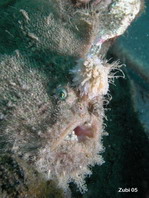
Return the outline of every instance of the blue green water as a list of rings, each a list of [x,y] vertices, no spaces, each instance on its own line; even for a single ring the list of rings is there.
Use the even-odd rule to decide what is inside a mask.
[[[139,18],[136,19],[125,33],[123,36],[118,39],[117,44],[121,46],[124,51],[126,52],[126,56],[130,56],[132,61],[136,64],[135,65],[140,72],[144,75],[145,78],[149,79],[149,1],[147,0],[145,3],[145,9]]]

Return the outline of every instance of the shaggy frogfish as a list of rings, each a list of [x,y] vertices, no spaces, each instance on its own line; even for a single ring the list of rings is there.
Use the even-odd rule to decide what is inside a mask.
[[[109,64],[105,57],[108,47],[112,40],[123,34],[126,29],[138,14],[143,4],[141,0],[104,0],[84,1],[78,0],[74,1],[58,0],[32,0],[28,1],[20,0],[0,4],[2,8],[0,12],[2,25],[0,27],[1,41],[0,52],[1,81],[0,86],[0,104],[1,134],[2,140],[1,145],[1,150],[3,154],[8,153],[16,159],[23,161],[37,171],[45,181],[53,180],[61,188],[66,192],[69,187],[69,183],[74,181],[82,193],[86,191],[85,178],[87,175],[91,175],[91,167],[96,164],[101,165],[103,161],[101,154],[103,152],[102,137],[105,134],[103,120],[105,116],[103,105],[109,92],[109,83],[113,82],[114,78],[118,77],[117,71],[121,71],[120,67],[117,62]],[[27,171],[21,162],[20,166]],[[11,197],[8,190],[7,197]]]

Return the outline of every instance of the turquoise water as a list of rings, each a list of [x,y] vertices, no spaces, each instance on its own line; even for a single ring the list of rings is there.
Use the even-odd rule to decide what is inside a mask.
[[[144,77],[145,78],[149,80],[149,1],[147,0],[145,4],[146,5],[145,9],[139,18],[136,19],[128,29],[123,36],[122,36],[117,40],[116,45],[121,46],[121,47],[124,52],[124,56],[128,57],[129,56],[131,60],[135,65],[136,68],[137,66],[138,71],[140,71]]]

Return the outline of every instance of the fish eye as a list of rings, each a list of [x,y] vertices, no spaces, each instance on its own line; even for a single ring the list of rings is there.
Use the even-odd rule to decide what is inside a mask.
[[[56,91],[56,96],[61,100],[65,100],[67,98],[68,94],[66,89],[62,88],[57,88]]]

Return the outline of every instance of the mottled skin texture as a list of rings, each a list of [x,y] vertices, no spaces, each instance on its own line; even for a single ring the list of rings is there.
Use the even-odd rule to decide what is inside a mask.
[[[2,154],[8,153],[13,155],[15,159],[19,158],[31,165],[35,169],[42,173],[44,178],[55,180],[60,187],[66,189],[69,181],[72,179],[77,183],[79,188],[83,188],[85,174],[91,173],[87,166],[97,163],[102,163],[102,159],[97,153],[102,150],[101,139],[101,135],[103,131],[102,120],[104,114],[102,105],[103,101],[102,96],[94,101],[90,101],[84,98],[80,99],[78,91],[71,87],[71,76],[68,71],[74,67],[78,58],[84,56],[90,46],[90,42],[93,38],[96,27],[96,18],[89,15],[87,9],[75,14],[77,11],[73,4],[63,4],[63,1],[42,1],[42,3],[33,0],[26,3],[19,1],[1,11],[3,20],[1,21],[3,28],[0,30],[2,34],[1,41],[1,84],[0,88],[1,131],[2,140],[1,145]],[[75,127],[89,121],[92,123],[93,131],[92,137],[86,137],[80,142],[64,140],[67,133],[72,131]],[[62,100],[57,96],[56,91],[58,86],[65,88],[68,94],[66,99]],[[24,188],[20,187],[15,191],[20,195]],[[11,197],[11,192],[7,191],[7,188],[2,188],[7,195]],[[19,182],[21,186],[24,186],[23,182]],[[24,165],[21,165],[25,173]],[[94,22],[94,28],[91,22]],[[44,8],[44,12],[40,11]],[[7,176],[9,181],[9,173]]]
[[[36,0],[25,1],[21,0],[17,2],[12,1],[2,5],[1,14],[0,43],[1,60],[0,67],[1,74],[0,91],[0,117],[1,121],[0,130],[1,141],[0,144],[2,153],[12,155],[28,177],[27,171],[23,162],[39,172],[42,176],[43,180],[53,180],[57,182],[58,186],[64,189],[68,188],[68,182],[73,181],[77,184],[80,190],[85,190],[84,183],[84,178],[87,174],[91,174],[89,167],[95,164],[101,164],[103,161],[99,153],[103,150],[101,142],[104,129],[103,124],[104,111],[103,108],[104,96],[99,96],[92,101],[85,97],[81,98],[78,91],[71,85],[72,79],[69,70],[75,66],[77,61],[80,57],[84,57],[92,45],[96,37],[96,32],[102,23],[103,18],[98,14],[108,10],[109,1],[98,3],[96,7],[89,7],[77,8],[71,1],[59,0],[44,1]],[[77,140],[65,140],[66,136],[78,126],[87,124],[91,124],[92,131],[90,135]],[[57,93],[57,88],[64,88],[67,93],[67,96],[63,101]],[[8,197],[14,196],[8,191],[1,181],[2,191]],[[24,190],[16,188],[17,196],[22,197],[18,194]],[[21,187],[25,184],[20,182]],[[34,180],[36,182],[37,173]],[[29,192],[26,196],[30,197]],[[103,44],[103,51],[107,51],[105,50]],[[40,194],[36,196],[34,197],[40,197]],[[9,181],[9,174],[7,176]]]
[[[3,68],[2,77],[3,88],[1,87],[2,98],[1,99],[2,103],[5,103],[5,107],[1,103],[1,112],[4,116],[1,127],[2,137],[7,137],[7,142],[2,149],[4,151],[10,151],[35,167],[40,172],[42,172],[47,179],[58,179],[61,187],[66,188],[68,180],[70,179],[70,172],[72,173],[72,177],[78,182],[78,186],[80,186],[85,173],[91,174],[85,165],[92,165],[96,163],[102,163],[102,159],[98,156],[98,152],[102,149],[100,141],[102,130],[102,119],[104,115],[102,105],[102,97],[96,101],[91,101],[80,99],[75,91],[69,86],[63,86],[68,92],[67,98],[63,101],[56,97],[55,93],[48,94],[46,88],[46,79],[44,75],[35,69],[28,68],[24,63],[22,57],[18,56],[20,61],[17,60],[17,56],[9,57],[9,61],[5,56],[1,64]],[[87,137],[87,138],[79,143],[76,141],[63,141],[66,135],[79,125],[89,121],[91,122],[93,129],[93,133],[92,138]],[[80,178],[75,178],[78,174],[82,174]],[[6,82],[6,75],[9,80]],[[7,100],[7,98],[11,98],[11,100]]]

